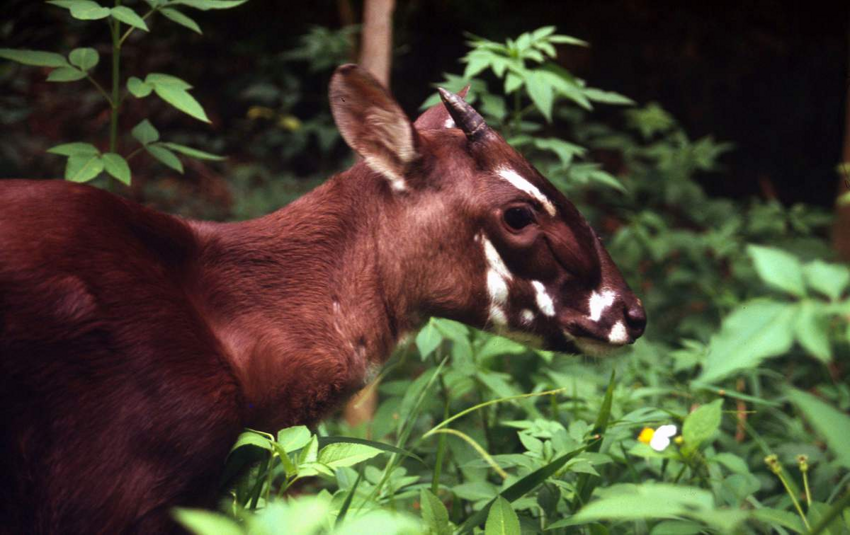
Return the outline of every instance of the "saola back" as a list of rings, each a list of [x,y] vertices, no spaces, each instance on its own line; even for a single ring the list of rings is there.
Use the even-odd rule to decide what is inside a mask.
[[[164,532],[176,529],[168,513],[173,506],[212,506],[225,454],[245,426],[272,432],[289,425],[314,423],[358,388],[386,360],[400,337],[433,316],[450,318],[555,350],[599,353],[634,341],[644,329],[645,313],[592,230],[568,200],[493,131],[461,97],[441,90],[443,101],[412,124],[389,94],[364,71],[352,65],[339,67],[331,83],[331,108],[344,139],[364,160],[291,205],[257,220],[227,224],[186,220],[151,210],[94,188],[58,181],[0,181],[0,411],[0,533]]]

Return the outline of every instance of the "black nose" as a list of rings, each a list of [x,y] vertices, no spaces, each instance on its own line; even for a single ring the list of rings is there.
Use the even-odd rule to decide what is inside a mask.
[[[638,339],[643,333],[646,326],[646,316],[645,311],[640,301],[636,299],[635,301],[630,303],[625,306],[625,316],[627,327],[627,331],[631,339]]]

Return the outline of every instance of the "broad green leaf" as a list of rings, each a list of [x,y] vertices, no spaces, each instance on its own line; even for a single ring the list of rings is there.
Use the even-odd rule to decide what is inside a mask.
[[[850,417],[816,397],[800,390],[792,389],[788,391],[788,398],[798,407],[812,427],[816,430],[819,435],[824,438],[828,447],[835,456],[840,464],[846,468],[850,469],[850,426]]]
[[[441,500],[427,489],[423,487],[420,492],[420,503],[422,518],[435,535],[451,535],[452,531],[449,524],[449,518],[447,509]]]
[[[185,81],[177,77],[171,75],[160,73],[149,73],[146,77],[145,82],[153,86],[159,85],[166,86],[171,86],[180,89],[186,90],[193,89],[191,85]]]
[[[171,4],[176,5],[176,4],[183,5],[204,11],[214,9],[227,9],[239,6],[247,2],[249,0],[176,0]]]
[[[177,109],[199,120],[209,123],[210,121],[199,103],[185,90],[174,85],[154,83],[154,91],[159,97]],[[148,83],[151,83],[148,78]]]
[[[626,97],[615,92],[610,92],[592,88],[584,88],[584,94],[589,100],[608,104],[619,105],[635,105],[634,101]]]
[[[146,98],[153,90],[153,86],[136,77],[130,77],[127,82],[128,91],[137,98]]]
[[[318,458],[318,462],[326,465],[332,468],[338,468],[347,466],[351,466],[374,457],[384,452],[376,448],[360,444],[342,443],[334,443],[326,446],[319,451]]]
[[[130,186],[131,178],[131,172],[129,166],[123,157],[115,153],[105,153],[103,156],[104,168],[106,172],[126,185]]]
[[[50,52],[16,49],[0,48],[0,57],[20,63],[25,65],[56,68],[69,66],[66,58],[59,54]]]
[[[225,157],[213,154],[190,147],[170,142],[163,142],[160,144],[174,151],[196,159],[218,161],[223,161],[227,159]]]
[[[717,399],[710,403],[699,407],[688,415],[683,423],[682,434],[685,446],[692,451],[698,448],[698,446],[712,436],[719,428],[721,421],[721,411],[723,399]]]
[[[161,14],[172,21],[193,31],[199,34],[202,34],[201,27],[192,19],[178,10],[171,8],[164,8],[160,10]]]
[[[280,430],[277,435],[277,442],[288,454],[304,447],[310,442],[312,435],[309,429],[305,426],[301,425],[287,428]]]
[[[236,450],[243,447],[255,447],[270,451],[272,450],[271,439],[263,434],[253,431],[245,431],[239,435],[236,442],[230,450],[231,453]]]
[[[174,153],[168,149],[157,144],[145,145],[145,149],[156,159],[167,166],[183,174],[183,167],[182,163]]]
[[[711,458],[710,461],[719,463],[734,473],[745,474],[750,473],[746,462],[739,456],[729,453],[719,453]]]
[[[799,308],[799,314],[795,321],[795,335],[798,342],[807,352],[826,364],[832,359],[832,352],[829,337],[829,318],[819,310],[819,304],[811,301],[802,301]]]
[[[178,523],[179,523],[192,533],[199,535],[242,535],[244,530],[233,520],[224,515],[208,511],[178,508],[174,510],[174,516]]]
[[[795,513],[788,511],[766,508],[760,508],[752,511],[752,516],[759,521],[774,526],[780,526],[794,531],[798,533],[804,533],[805,529],[799,516]]]
[[[433,317],[418,333],[415,340],[416,345],[422,359],[425,360],[432,352],[438,348],[442,341],[443,337],[436,327]]]
[[[850,270],[847,266],[838,264],[829,264],[818,260],[803,265],[803,272],[806,282],[809,287],[833,300],[838,300],[847,289],[850,284]]]
[[[144,146],[159,140],[159,134],[155,127],[146,119],[145,119],[134,127],[131,132],[132,136]]]
[[[80,156],[95,155],[99,154],[99,151],[93,144],[78,142],[56,145],[46,151],[49,153],[67,156]]]
[[[485,527],[485,535],[521,535],[519,520],[510,503],[502,497],[498,497],[496,501],[490,508]]]
[[[796,305],[768,300],[754,300],[741,305],[724,320],[720,332],[712,338],[699,382],[715,382],[739,370],[757,367],[764,359],[783,354],[792,347],[795,317],[798,309]]]
[[[524,83],[523,78],[513,73],[508,73],[505,79],[505,83],[504,90],[505,94],[510,94],[522,87]]]
[[[124,6],[119,6],[111,8],[111,16],[117,20],[135,28],[148,32],[149,28],[145,22],[135,11],[128,7]]]
[[[537,109],[542,113],[548,122],[551,122],[554,97],[553,87],[549,82],[548,78],[539,71],[532,71],[529,76],[526,86],[529,96]]]
[[[575,521],[633,520],[644,519],[689,517],[695,513],[712,513],[714,509],[714,501],[711,492],[700,488],[667,484],[644,483],[639,485],[623,484],[607,488],[605,496],[586,505],[574,517]]]
[[[99,54],[94,48],[77,48],[72,51],[69,56],[70,63],[76,66],[83,71],[87,71],[95,67],[99,61]]]
[[[748,253],[754,261],[756,270],[763,281],[775,288],[798,297],[802,297],[806,295],[803,279],[802,265],[796,257],[780,249],[773,248],[756,245],[748,245]]]
[[[342,436],[323,436],[318,438],[319,446],[323,447],[327,445],[337,443],[358,444],[367,446],[387,452],[397,454],[403,457],[410,457],[425,465],[425,461],[421,457],[410,451],[394,446],[380,442],[352,437]]]
[[[70,10],[71,16],[80,20],[98,20],[106,18],[110,15],[110,9],[101,6],[96,2],[87,0],[78,2],[71,5]]]
[[[80,80],[86,78],[87,74],[85,72],[73,67],[62,67],[51,71],[47,78],[47,81],[52,82],[71,82]]]
[[[73,155],[68,158],[65,171],[65,179],[74,182],[84,183],[96,178],[104,168],[104,163],[100,155]]]
[[[575,156],[583,156],[588,151],[583,147],[567,142],[557,138],[534,138],[534,146],[542,150],[549,150],[556,154],[564,167],[569,166]]]
[[[306,447],[304,447],[298,455],[298,461],[299,465],[316,462],[318,454],[319,449],[318,444],[318,440],[316,436],[312,436],[310,441]]]

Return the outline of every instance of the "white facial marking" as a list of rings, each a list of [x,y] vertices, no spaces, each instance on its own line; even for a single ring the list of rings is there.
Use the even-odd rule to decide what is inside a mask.
[[[512,279],[512,275],[505,264],[498,252],[489,240],[481,234],[476,237],[476,241],[482,241],[486,260],[488,265],[487,276],[487,287],[491,302],[489,310],[489,318],[492,323],[497,326],[503,326],[508,324],[508,318],[502,306],[507,304],[509,293],[508,282]]]
[[[616,296],[614,292],[607,290],[600,294],[594,291],[589,299],[589,307],[590,313],[589,318],[593,321],[599,321],[604,310],[612,305]]]
[[[495,325],[502,326],[507,325],[508,321],[507,317],[502,309],[498,305],[491,304],[489,314],[490,321]]]
[[[535,318],[534,314],[531,310],[527,309],[523,309],[520,314],[520,318],[523,324],[531,324]]]
[[[555,216],[557,212],[553,203],[535,186],[512,169],[507,167],[501,167],[496,170],[496,174],[513,185],[516,188],[530,195],[542,204],[547,212],[551,216]]]
[[[452,118],[448,118],[444,123],[443,127],[448,129],[449,128],[453,128],[455,127],[455,123]]]
[[[484,245],[485,256],[489,267],[505,279],[510,280],[512,279],[512,275],[503,261],[500,255],[493,245],[486,237],[482,237]]]
[[[612,328],[610,332],[608,337],[610,342],[616,344],[624,344],[628,342],[628,335],[625,327],[622,321],[618,321]]]
[[[509,291],[506,279],[503,277],[493,269],[488,269],[487,274],[487,284],[488,290],[491,300],[494,304],[505,304],[507,301]]]
[[[545,286],[540,281],[532,281],[532,286],[534,287],[536,294],[536,302],[538,307],[544,315],[551,317],[555,315],[554,303],[551,297],[546,290]]]

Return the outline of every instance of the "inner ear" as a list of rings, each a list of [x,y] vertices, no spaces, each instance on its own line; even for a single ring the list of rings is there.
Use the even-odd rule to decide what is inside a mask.
[[[456,127],[444,104],[440,102],[422,113],[416,120],[414,124],[415,128],[421,131],[434,129],[451,128]],[[471,86],[467,85],[458,94],[461,98],[465,98]]]
[[[339,130],[348,145],[361,156],[372,169],[384,175],[390,182],[394,189],[401,190],[405,189],[403,177],[409,164],[418,158],[417,147],[418,139],[413,125],[393,97],[365,70],[354,64],[347,64],[337,68],[330,82],[330,102],[332,114]]]

